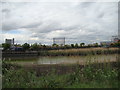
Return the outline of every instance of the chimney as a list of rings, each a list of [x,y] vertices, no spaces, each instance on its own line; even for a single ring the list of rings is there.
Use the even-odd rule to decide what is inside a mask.
[[[13,46],[14,44],[14,37],[13,39]]]

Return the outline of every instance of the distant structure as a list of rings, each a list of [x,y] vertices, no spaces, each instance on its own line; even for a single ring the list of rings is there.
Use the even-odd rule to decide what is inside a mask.
[[[12,39],[5,39],[5,43],[10,44],[11,47],[15,46],[14,45],[14,38]]]
[[[61,37],[63,38],[53,38],[53,44],[58,44],[56,45],[64,46],[65,44],[65,37]]]
[[[103,46],[111,46],[109,45],[113,42],[111,41],[103,41],[105,42],[100,42],[100,45]]]
[[[115,43],[119,41],[120,39],[118,36],[112,36],[112,37],[111,41],[107,41],[101,42],[99,43],[103,46],[109,46],[113,43]]]
[[[112,42],[118,42],[120,39],[120,37],[116,36],[112,36]]]

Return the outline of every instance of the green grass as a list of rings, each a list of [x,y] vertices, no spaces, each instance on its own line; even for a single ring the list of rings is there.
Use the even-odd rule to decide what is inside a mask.
[[[96,69],[91,66],[86,67],[82,69],[81,70],[77,64],[75,70],[73,73],[65,74],[60,75],[56,74],[54,70],[45,75],[38,76],[37,77],[35,72],[31,70],[32,71],[27,71],[22,68],[15,70],[17,69],[11,68],[3,68],[4,73],[3,76],[3,88],[118,88],[118,84],[120,81],[118,79],[118,74],[119,70],[117,69],[110,68],[100,69]]]
[[[100,83],[95,81],[91,81],[87,83],[82,82],[84,83],[75,83],[72,85],[65,88],[118,88],[118,81],[113,81],[113,84],[110,84],[110,82],[102,82]]]

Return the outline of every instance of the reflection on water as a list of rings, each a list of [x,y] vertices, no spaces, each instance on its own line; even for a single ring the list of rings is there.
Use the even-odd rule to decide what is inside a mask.
[[[11,63],[14,63],[24,65],[39,64],[37,65],[42,64],[74,64],[75,63],[84,64],[88,62],[92,63],[95,62],[105,62],[116,61],[118,57],[118,54],[110,54],[108,55],[96,55],[82,56],[62,56],[48,57],[50,56],[44,57],[38,57],[40,58],[36,60],[32,60],[28,61],[29,60],[25,61],[26,60],[22,61],[11,61]]]

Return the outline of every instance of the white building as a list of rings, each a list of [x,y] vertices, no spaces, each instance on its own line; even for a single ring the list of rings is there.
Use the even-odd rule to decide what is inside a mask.
[[[10,44],[12,48],[13,45],[14,47],[14,38],[12,39],[5,39],[5,43]]]

